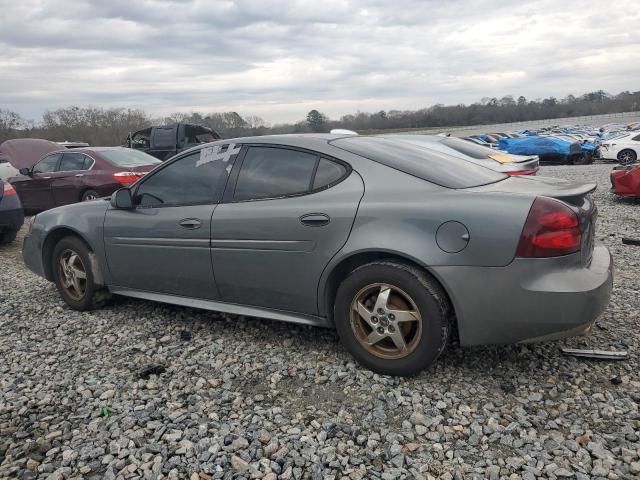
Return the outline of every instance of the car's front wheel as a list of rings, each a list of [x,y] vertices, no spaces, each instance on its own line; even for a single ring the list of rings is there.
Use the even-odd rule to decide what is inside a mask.
[[[423,370],[436,360],[445,347],[450,332],[450,308],[446,295],[438,283],[421,269],[405,264],[388,261],[381,261],[364,265],[354,270],[340,285],[336,297],[334,317],[339,336],[346,349],[364,366],[378,373],[390,375],[413,375]]]
[[[52,264],[55,283],[60,294],[64,301],[73,309],[82,311],[102,306],[104,302],[108,297],[108,293],[102,286],[96,285],[89,255],[90,251],[86,244],[77,237],[70,236],[61,239],[56,245],[53,251]]]

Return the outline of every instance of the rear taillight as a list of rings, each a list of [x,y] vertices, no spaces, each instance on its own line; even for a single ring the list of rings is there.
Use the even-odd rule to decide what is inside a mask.
[[[144,175],[144,173],[136,172],[119,172],[112,174],[116,181],[123,185],[128,186],[135,182]]]
[[[3,192],[3,196],[8,196],[17,195],[17,193],[10,183],[6,182],[4,183]]]
[[[559,201],[544,197],[537,197],[530,210],[521,235],[517,250],[517,257],[552,257],[570,254],[580,250],[582,237],[577,214],[567,206]]]
[[[537,169],[528,169],[530,170],[511,171],[503,172],[511,176],[522,175],[536,175]]]

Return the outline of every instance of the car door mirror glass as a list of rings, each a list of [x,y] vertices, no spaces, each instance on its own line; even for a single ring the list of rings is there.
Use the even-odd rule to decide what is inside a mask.
[[[133,209],[134,207],[133,197],[130,188],[121,188],[115,192],[111,197],[111,204],[114,208],[119,209],[127,210],[128,209]]]
[[[31,176],[32,174],[32,172],[30,168],[29,168],[24,167],[19,169],[19,173],[22,175],[27,176]]]

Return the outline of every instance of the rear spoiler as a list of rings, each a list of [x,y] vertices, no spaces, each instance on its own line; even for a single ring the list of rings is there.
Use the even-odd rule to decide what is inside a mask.
[[[548,196],[559,199],[581,197],[593,192],[597,189],[597,184],[589,183],[587,184],[583,184],[571,185],[564,188],[560,188],[559,186],[555,186],[554,189],[550,190]],[[542,193],[544,195],[546,194]]]

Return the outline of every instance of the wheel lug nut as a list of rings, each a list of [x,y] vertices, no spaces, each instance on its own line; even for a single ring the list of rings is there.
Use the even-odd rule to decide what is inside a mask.
[[[378,322],[378,318],[376,316],[372,316],[371,318],[371,322],[375,324],[376,323]]]
[[[390,331],[388,332],[393,332],[395,331],[395,327],[393,325],[389,325],[388,330]]]
[[[377,314],[384,314],[384,309],[382,308],[378,308],[377,312],[379,313]]]
[[[392,321],[395,320],[395,315],[390,313],[387,317],[388,317],[388,319]]]
[[[384,328],[380,327],[379,328],[378,326],[377,331],[379,334],[384,334]]]

